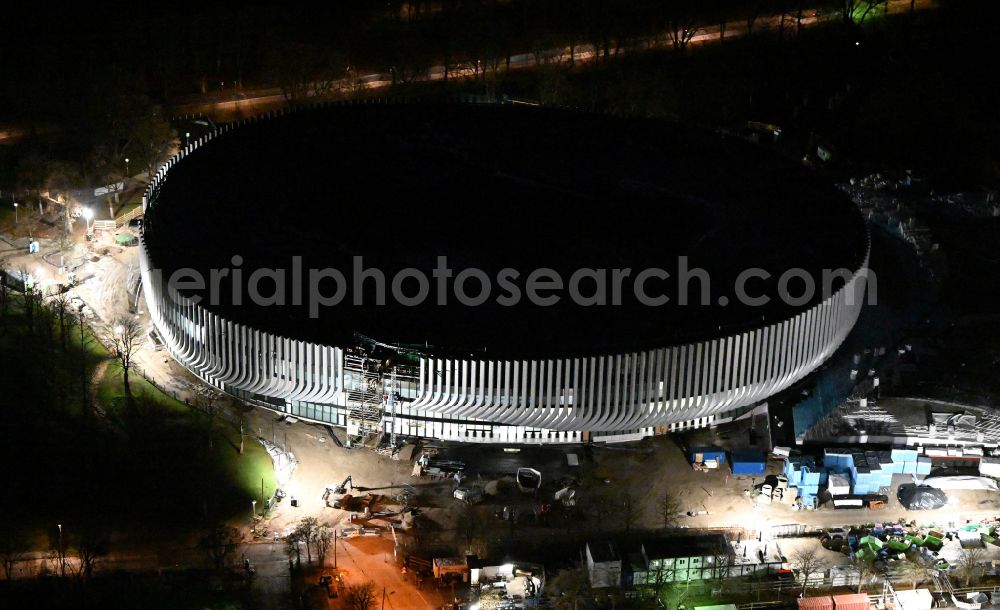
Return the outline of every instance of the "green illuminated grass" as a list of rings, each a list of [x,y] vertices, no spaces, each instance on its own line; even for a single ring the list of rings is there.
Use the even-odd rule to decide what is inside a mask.
[[[19,501],[5,505],[5,522],[46,544],[46,532],[59,522],[72,529],[85,522],[131,538],[144,540],[161,536],[197,534],[217,522],[247,523],[251,500],[261,501],[261,479],[269,496],[276,486],[269,456],[252,437],[245,437],[244,452],[240,455],[238,426],[223,414],[223,404],[214,418],[161,392],[138,374],[129,375],[134,401],[126,401],[120,368],[100,343],[87,334],[82,350],[78,327],[71,328],[64,351],[56,325],[51,335],[40,324],[29,330],[19,296],[15,294],[5,323],[0,324],[0,357],[7,380],[4,391],[5,409],[0,410],[0,443],[19,466],[9,470],[6,484],[8,496]],[[91,388],[87,394],[101,409],[84,412],[83,387]]]

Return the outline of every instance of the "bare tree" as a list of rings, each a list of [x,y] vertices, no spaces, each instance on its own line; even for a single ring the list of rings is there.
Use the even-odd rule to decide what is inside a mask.
[[[174,144],[176,140],[176,134],[158,107],[152,107],[139,118],[134,127],[134,143],[133,147],[136,165],[144,168],[148,181],[152,180],[160,161]]]
[[[596,519],[599,528],[606,528],[610,517],[615,509],[617,503],[613,498],[613,493],[607,490],[598,490],[590,500],[589,505],[590,513]]]
[[[972,584],[978,582],[985,572],[984,568],[982,564],[986,556],[984,550],[980,548],[970,548],[963,550],[959,558],[956,571],[958,575],[964,582],[963,586],[968,587]]]
[[[60,523],[57,527],[49,530],[49,548],[54,558],[58,563],[61,577],[65,577],[67,564],[66,557],[66,551],[68,544],[69,532],[64,532],[62,525]]]
[[[321,567],[324,565],[327,552],[331,545],[335,543],[334,534],[334,530],[326,525],[320,525],[316,530],[314,537],[314,543],[316,548],[318,561]]]
[[[902,562],[898,563],[894,568],[894,572],[899,578],[910,581],[913,589],[930,574],[930,568],[924,559],[920,555],[915,555]]]
[[[238,544],[242,541],[242,536],[236,528],[231,528],[221,523],[210,528],[200,542],[200,546],[212,563],[216,570],[221,571],[234,553]]]
[[[142,326],[132,317],[119,317],[112,325],[107,337],[111,347],[111,352],[122,368],[124,388],[127,397],[131,401],[131,389],[129,383],[129,374],[134,364],[134,358],[141,345],[142,337]]]
[[[88,352],[87,348],[92,338],[88,332],[84,317],[81,311],[78,318],[79,341],[79,353],[80,357],[79,366],[79,371],[81,386],[81,398],[82,412],[84,419],[88,419],[90,412],[89,379],[87,367],[87,356]]]
[[[220,409],[219,405],[210,399],[202,405],[201,408],[205,416],[204,420],[208,451],[211,452],[214,448],[215,426],[215,421]]]
[[[466,543],[466,551],[471,554],[473,552],[473,546],[477,539],[483,528],[483,523],[480,515],[476,507],[470,504],[465,504],[464,509],[459,516],[458,521],[458,529],[462,534]]]
[[[833,4],[841,14],[842,20],[845,24],[861,25],[870,17],[874,16],[880,8],[886,11],[888,3],[887,0],[833,0]]]
[[[27,540],[21,531],[12,525],[7,519],[0,526],[4,527],[0,535],[0,560],[3,564],[4,573],[7,580],[11,580],[13,571],[16,565],[24,560],[29,548]]]
[[[285,552],[289,559],[291,569],[292,565],[293,557],[297,566],[301,566],[301,559],[300,546],[301,538],[298,529],[296,528],[285,537]]]
[[[6,274],[0,270],[0,327],[2,327],[2,332],[6,334],[7,328],[7,318],[9,310],[9,300],[10,290],[6,282]]]
[[[859,579],[857,592],[860,593],[865,585],[869,582],[876,573],[876,569],[872,561],[860,555],[855,555],[851,560],[851,564],[858,575]]]
[[[62,291],[50,301],[50,307],[56,318],[59,324],[60,345],[63,352],[67,351],[67,330],[72,324],[72,316],[70,316],[70,303],[66,293]]]
[[[792,557],[791,565],[794,570],[798,571],[802,580],[802,595],[805,596],[807,589],[810,577],[823,571],[826,567],[826,562],[818,556],[817,550],[813,545],[808,548],[799,550]]]
[[[237,405],[237,411],[239,430],[239,447],[238,454],[243,455],[244,451],[245,427],[246,413],[241,407]]]
[[[759,1],[752,1],[747,3],[745,18],[747,33],[747,38],[752,37],[755,24],[759,18],[763,7],[763,2]]]
[[[622,494],[622,509],[621,516],[626,534],[629,534],[636,521],[641,517],[643,507],[640,501],[636,499],[630,491],[626,489]]]
[[[345,607],[349,610],[374,610],[376,603],[376,587],[374,581],[367,581],[363,583],[351,585],[347,587],[345,599]]]
[[[79,563],[77,575],[79,578],[86,579],[90,577],[99,558],[109,553],[110,537],[106,532],[95,526],[83,527],[80,533],[76,545],[77,555],[79,559]]]
[[[573,569],[559,572],[560,589],[556,590],[552,587],[547,588],[546,595],[554,610],[578,610],[586,605],[588,599],[593,599],[593,594],[585,569]]]
[[[701,8],[698,3],[684,0],[673,4],[667,23],[668,34],[674,50],[679,53],[683,53],[700,28],[698,18]]]
[[[27,332],[30,336],[34,334],[35,326],[35,311],[36,299],[33,281],[29,281],[29,274],[26,266],[20,264],[16,271],[20,277],[21,287],[21,294],[23,305],[24,320]]]
[[[314,517],[305,517],[299,521],[295,529],[296,534],[301,541],[305,543],[307,552],[307,562],[311,564],[311,552],[319,526],[318,520]]]
[[[673,494],[669,490],[665,490],[663,495],[658,504],[658,511],[664,528],[668,528],[676,526],[678,521],[678,515],[680,512],[681,504],[679,498]]]

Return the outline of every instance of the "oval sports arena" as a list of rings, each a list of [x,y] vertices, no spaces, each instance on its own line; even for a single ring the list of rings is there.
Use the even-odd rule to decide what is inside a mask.
[[[145,298],[155,330],[172,356],[202,380],[249,403],[302,419],[346,427],[351,437],[383,432],[472,442],[543,443],[630,440],[741,413],[799,381],[829,358],[853,328],[863,304],[869,249],[866,225],[854,203],[800,166],[736,139],[673,124],[514,105],[430,104],[341,104],[305,109],[228,125],[186,147],[161,170],[146,192],[141,261]]]

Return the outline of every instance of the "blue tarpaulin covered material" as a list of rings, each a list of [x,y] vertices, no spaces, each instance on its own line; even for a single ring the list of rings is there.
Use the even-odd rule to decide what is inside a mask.
[[[733,474],[754,475],[764,474],[766,469],[766,463],[764,453],[761,449],[736,449],[731,452],[731,466]]]
[[[692,463],[702,461],[714,459],[718,460],[719,465],[726,464],[726,453],[724,449],[717,447],[705,447],[692,447],[690,450],[690,459]]]

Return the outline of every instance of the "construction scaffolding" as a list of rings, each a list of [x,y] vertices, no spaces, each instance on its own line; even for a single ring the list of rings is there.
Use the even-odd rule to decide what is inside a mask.
[[[381,424],[383,413],[384,379],[378,362],[363,354],[347,353],[345,357],[345,387],[351,407],[348,413],[346,431],[349,445],[359,444],[364,446],[377,445],[381,437]]]

